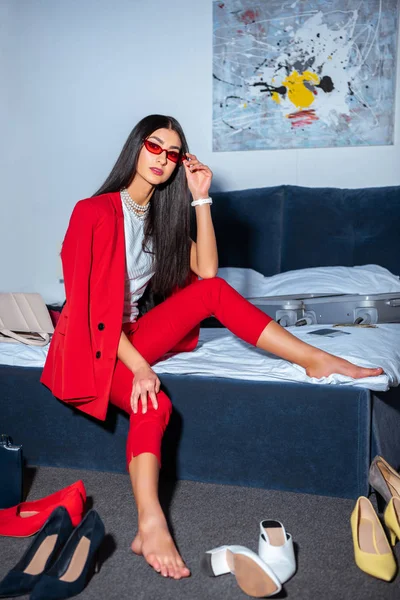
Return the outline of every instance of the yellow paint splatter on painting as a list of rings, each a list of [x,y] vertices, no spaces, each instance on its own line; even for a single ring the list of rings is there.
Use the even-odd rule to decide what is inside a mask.
[[[278,104],[280,104],[281,100],[279,94],[277,92],[273,92],[271,96],[274,101]]]
[[[312,104],[315,98],[313,92],[308,89],[304,84],[305,81],[309,81],[314,84],[318,84],[320,80],[317,74],[307,71],[305,71],[301,74],[294,70],[290,75],[288,75],[282,83],[288,90],[288,98],[297,108],[307,108]]]

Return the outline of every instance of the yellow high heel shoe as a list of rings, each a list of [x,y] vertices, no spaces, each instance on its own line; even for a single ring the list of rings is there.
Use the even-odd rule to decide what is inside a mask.
[[[392,497],[384,513],[384,520],[386,525],[390,532],[390,541],[392,546],[395,546],[397,539],[400,539],[400,499],[396,497]]]
[[[390,546],[386,537],[382,526],[370,501],[365,497],[359,497],[351,516],[351,525],[355,557],[355,561],[358,567],[369,575],[387,581],[391,581],[396,574],[397,566]]]

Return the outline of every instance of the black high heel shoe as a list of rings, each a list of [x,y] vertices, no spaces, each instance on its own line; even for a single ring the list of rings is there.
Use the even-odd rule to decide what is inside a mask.
[[[68,512],[63,506],[59,506],[53,511],[36,536],[18,563],[9,572],[0,583],[0,598],[7,597],[13,597],[26,594],[32,591],[43,575],[51,566],[54,562],[60,550],[74,529]]]
[[[80,524],[72,533],[56,561],[38,582],[30,596],[30,600],[59,600],[71,597],[80,593],[85,587],[90,573],[96,562],[97,553],[105,535],[104,525],[96,510],[90,510]]]

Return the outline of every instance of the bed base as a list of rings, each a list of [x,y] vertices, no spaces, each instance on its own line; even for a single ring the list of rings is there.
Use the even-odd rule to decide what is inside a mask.
[[[163,458],[163,471],[168,477],[226,484],[239,485],[352,498],[368,493],[368,468],[372,456],[379,451],[396,469],[400,464],[400,396],[398,388],[374,396],[369,390],[354,387],[324,386],[278,382],[256,382],[183,375],[164,375],[161,383],[174,404],[174,411],[164,439]],[[0,366],[0,431],[12,436],[15,443],[22,444],[27,464],[125,472],[125,442],[128,429],[128,417],[111,406],[105,424],[93,419],[55,399],[39,381],[41,369],[20,367]]]

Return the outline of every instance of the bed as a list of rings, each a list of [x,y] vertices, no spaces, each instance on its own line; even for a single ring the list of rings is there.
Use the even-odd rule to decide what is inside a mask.
[[[176,408],[165,438],[163,469],[167,476],[240,485],[248,485],[353,498],[368,492],[367,472],[372,455],[379,451],[394,467],[400,464],[400,416],[399,371],[387,342],[400,338],[398,325],[379,327],[380,342],[386,353],[385,376],[367,384],[342,381],[318,382],[292,378],[288,372],[278,377],[276,368],[271,369],[272,376],[268,379],[251,376],[251,362],[261,353],[238,342],[237,353],[242,359],[245,351],[254,353],[244,377],[234,377],[235,365],[228,366],[221,344],[233,345],[228,333],[222,329],[202,329],[197,358],[203,358],[193,366],[184,354],[161,361],[155,367]],[[395,276],[400,272],[400,187],[359,190],[319,189],[280,186],[268,188],[214,194],[213,216],[216,228],[221,266],[253,271],[265,278],[305,268],[377,264]],[[105,424],[99,423],[58,402],[39,382],[40,365],[24,366],[12,362],[0,366],[0,422],[3,430],[23,445],[28,463],[123,471],[127,418],[112,408]],[[362,351],[365,346],[365,331],[352,334],[358,358],[368,360]],[[221,360],[216,372],[207,371],[209,356],[217,354]],[[317,340],[333,348],[339,338]],[[300,327],[295,335],[307,336],[310,332]]]

